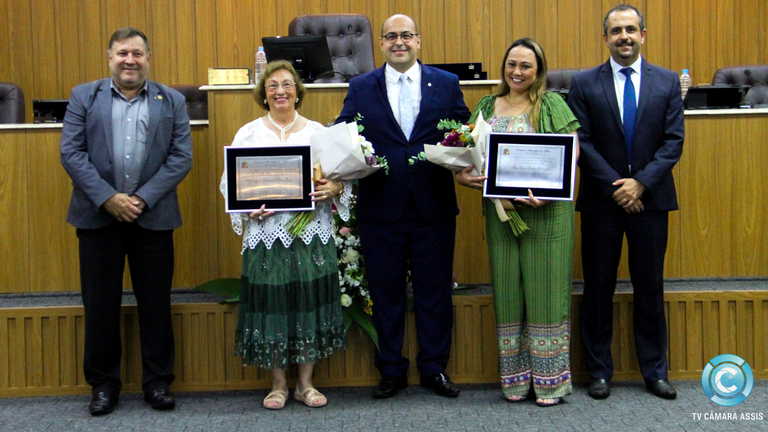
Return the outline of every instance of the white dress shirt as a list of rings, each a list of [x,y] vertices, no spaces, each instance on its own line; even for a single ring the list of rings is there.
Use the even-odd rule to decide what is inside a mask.
[[[395,118],[399,123],[400,117],[399,101],[400,91],[403,84],[400,80],[401,73],[388,64],[385,67],[385,79],[388,98],[391,107]],[[420,65],[417,61],[412,67],[404,73],[410,78],[410,83],[412,99],[414,105],[413,112],[413,117],[415,120],[418,116],[421,99],[421,70]]]

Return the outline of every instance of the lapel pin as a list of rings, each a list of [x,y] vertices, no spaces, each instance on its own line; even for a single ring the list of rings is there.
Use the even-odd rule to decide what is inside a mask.
[[[431,87],[433,85],[430,83],[428,83],[428,87]]]
[[[160,95],[159,95],[154,98],[160,100],[161,100],[164,98]]]

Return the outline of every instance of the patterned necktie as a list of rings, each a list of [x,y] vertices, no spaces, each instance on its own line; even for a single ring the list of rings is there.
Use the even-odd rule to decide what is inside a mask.
[[[400,126],[405,136],[409,139],[414,125],[413,104],[410,82],[408,77],[406,74],[402,74],[399,79],[402,83],[400,91],[399,100],[400,122]]]
[[[627,150],[630,170],[631,172],[632,156],[632,148],[637,110],[636,103],[636,92],[631,78],[632,68],[627,67],[620,70],[626,77],[623,100],[623,124],[625,143]]]

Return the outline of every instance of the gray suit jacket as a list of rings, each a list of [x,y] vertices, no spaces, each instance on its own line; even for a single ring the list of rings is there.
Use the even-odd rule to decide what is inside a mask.
[[[72,91],[64,121],[60,146],[62,164],[72,180],[73,190],[66,220],[75,227],[83,229],[97,229],[110,223],[116,219],[102,207],[103,203],[118,192],[115,188],[114,169],[112,162],[112,99],[110,85],[111,77],[77,86]],[[136,221],[143,228],[153,230],[167,230],[181,227],[181,216],[176,192],[176,188],[192,167],[192,148],[190,128],[185,99],[180,93],[161,84],[148,81],[149,122],[147,136],[147,150],[136,193],[146,202],[148,206]]]
[[[610,195],[618,188],[611,183],[621,178],[635,178],[647,187],[641,199],[646,210],[665,211],[678,209],[678,205],[672,170],[681,157],[684,139],[684,115],[679,78],[674,72],[652,65],[643,58],[640,92],[633,145],[632,173],[628,171],[630,163],[624,140],[623,127],[619,110],[610,62],[577,74],[572,80],[569,93],[568,104],[581,125],[578,131],[580,148],[579,164],[581,177],[576,210],[584,212],[624,212],[615,202]]]

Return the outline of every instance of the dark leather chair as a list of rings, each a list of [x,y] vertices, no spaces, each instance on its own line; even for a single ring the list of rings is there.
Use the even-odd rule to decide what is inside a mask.
[[[713,76],[712,81],[712,85],[746,85],[750,86],[759,85],[764,85],[768,84],[768,65],[744,65],[740,66],[731,66],[718,69]]]
[[[755,85],[750,88],[746,94],[744,98],[742,103],[749,103],[752,107],[757,108],[768,108],[768,86],[762,85]]]
[[[18,85],[7,82],[0,82],[0,124],[8,124],[25,123],[25,102],[23,90]]]
[[[327,79],[322,78],[314,82],[343,82],[354,76],[373,70],[375,67],[372,32],[370,21],[364,15],[352,14],[340,14],[336,15],[302,15],[295,18],[289,24],[289,36],[314,35],[325,35],[327,40],[332,59],[334,70],[339,72],[345,76],[337,76]]]
[[[566,90],[570,88],[570,84],[573,76],[585,69],[577,69],[557,69],[549,70],[547,74],[546,87],[550,90]]]
[[[190,85],[184,84],[182,85],[171,85],[170,87],[180,92],[186,98],[188,114],[190,120],[208,120],[208,92],[206,91],[200,90],[200,85]]]

